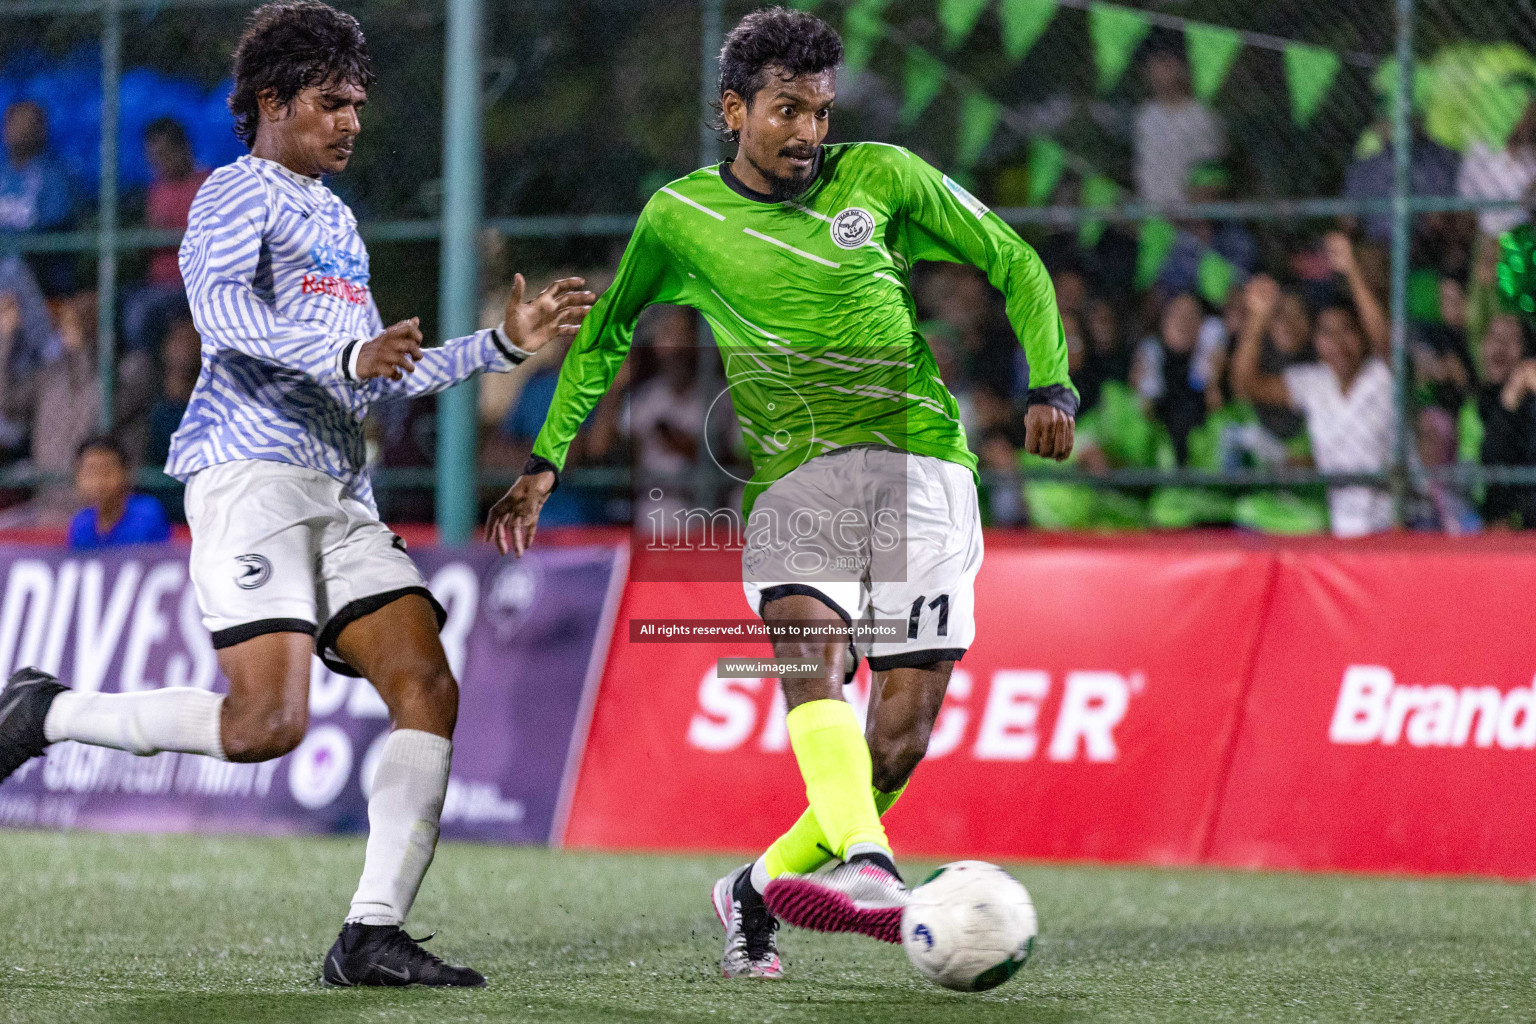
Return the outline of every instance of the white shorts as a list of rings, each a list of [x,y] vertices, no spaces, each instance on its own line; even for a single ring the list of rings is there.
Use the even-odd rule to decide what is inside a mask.
[[[330,668],[350,676],[359,674],[334,651],[335,640],[346,625],[407,594],[420,594],[432,604],[440,627],[447,617],[398,537],[381,522],[371,508],[344,493],[343,483],[321,472],[279,462],[244,460],[211,466],[192,475],[185,489],[185,510],[192,537],[190,575],[215,649],[222,649],[271,632],[303,632],[315,636],[317,652]]]
[[[983,558],[983,543],[977,493],[972,472],[957,463],[885,447],[860,445],[842,448],[811,459],[768,487],[757,500],[748,523],[743,554],[743,580],[748,602],[759,615],[765,602],[797,592],[818,598],[849,623],[900,620],[902,639],[855,645],[855,655],[866,655],[873,671],[920,666],[943,660],[959,660],[975,638],[974,582]]]

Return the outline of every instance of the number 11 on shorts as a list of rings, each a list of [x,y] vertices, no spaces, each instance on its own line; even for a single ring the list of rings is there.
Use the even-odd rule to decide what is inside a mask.
[[[949,594],[940,594],[927,603],[927,608],[938,612],[936,635],[942,637],[947,635],[949,608]],[[917,639],[920,628],[920,619],[927,596],[919,595],[913,602],[909,614],[907,636],[908,640]]]

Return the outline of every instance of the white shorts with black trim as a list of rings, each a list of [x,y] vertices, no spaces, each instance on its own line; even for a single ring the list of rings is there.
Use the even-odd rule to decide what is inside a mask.
[[[903,624],[899,641],[876,640],[855,646],[855,656],[866,656],[873,671],[961,659],[975,637],[974,582],[984,554],[977,492],[972,472],[958,463],[881,446],[861,445],[841,448],[809,460],[768,487],[757,499],[747,526],[743,558],[744,588],[748,602],[760,616],[765,603],[793,593],[816,597],[850,623],[896,620]]]
[[[440,628],[447,614],[428,589],[420,571],[406,553],[404,541],[389,530],[368,506],[345,494],[343,483],[321,472],[279,462],[244,460],[215,465],[192,475],[185,489],[185,508],[192,539],[189,573],[215,648],[222,649],[271,632],[305,632],[315,637],[316,651],[329,667],[345,675],[360,675],[333,648],[343,627],[407,594],[420,594],[432,604]]]

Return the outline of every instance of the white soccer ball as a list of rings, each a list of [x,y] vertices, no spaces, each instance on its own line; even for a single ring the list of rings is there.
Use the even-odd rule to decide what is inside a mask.
[[[903,913],[901,930],[904,947],[916,970],[940,986],[959,991],[978,991],[994,988],[1011,978],[1028,960],[1037,932],[1037,916],[1030,896],[1024,886],[995,864],[971,860],[942,865],[912,892]]]

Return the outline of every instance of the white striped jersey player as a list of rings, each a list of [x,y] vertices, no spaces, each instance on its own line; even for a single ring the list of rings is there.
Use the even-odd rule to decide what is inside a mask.
[[[350,209],[320,181],[294,173],[277,163],[248,155],[212,173],[195,197],[179,260],[201,345],[202,369],[171,449],[166,472],[187,482],[185,507],[193,538],[190,571],[215,647],[222,648],[271,632],[311,632],[322,657],[338,671],[356,674],[331,648],[345,624],[403,593],[419,593],[435,603],[401,542],[379,521],[365,464],[363,421],[372,402],[434,393],[485,370],[508,371],[525,356],[493,328],[425,350],[412,373],[358,380],[355,372],[358,347],[385,329],[369,289],[369,259]]]
[[[297,174],[275,162],[247,155],[213,172],[196,194],[179,258],[193,317],[202,339],[202,369],[181,424],[172,440],[166,472],[184,481],[203,468],[234,461],[259,460],[287,463],[335,477],[350,495],[372,508],[362,426],[369,406],[376,401],[435,393],[485,370],[504,371],[515,365],[490,329],[425,350],[414,371],[400,379],[352,380],[343,356],[351,345],[377,336],[384,328],[369,288],[369,259],[351,210],[319,180]]]

